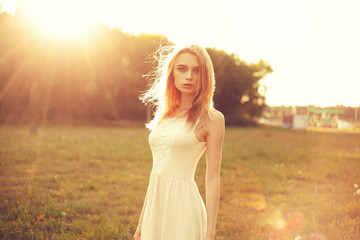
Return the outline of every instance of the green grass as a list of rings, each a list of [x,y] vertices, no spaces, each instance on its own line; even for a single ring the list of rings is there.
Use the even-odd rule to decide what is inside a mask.
[[[40,129],[37,136],[30,135],[27,127],[8,127],[2,126],[0,132],[0,239],[131,239],[136,227],[145,194],[152,165],[151,153],[147,142],[148,134],[147,130],[136,127],[129,128],[101,127],[51,127]],[[239,240],[295,239],[299,235],[303,239],[352,240],[360,238],[360,194],[356,194],[357,189],[354,184],[360,185],[360,134],[291,131],[274,128],[227,128],[223,151],[221,196],[216,239]],[[197,170],[196,179],[203,197],[205,192],[204,182],[205,168],[205,160],[203,156]]]

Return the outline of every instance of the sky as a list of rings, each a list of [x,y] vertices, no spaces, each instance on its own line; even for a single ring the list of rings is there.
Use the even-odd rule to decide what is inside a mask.
[[[261,80],[268,90],[265,94],[267,104],[271,106],[290,105],[302,105],[333,106],[337,105],[354,106],[360,106],[360,33],[359,29],[360,17],[360,1],[356,0],[270,0],[254,0],[250,1],[234,0],[179,0],[175,1],[167,0],[135,0],[131,1],[113,0],[71,0],[56,1],[61,3],[63,8],[61,12],[75,12],[76,17],[84,22],[90,22],[97,23],[104,22],[113,27],[117,27],[134,34],[147,33],[163,34],[171,41],[175,43],[195,43],[207,47],[214,47],[238,54],[240,58],[250,63],[257,62],[262,59],[268,62],[273,68],[274,72]],[[39,0],[27,1],[23,0],[24,9],[32,12],[33,18],[42,16],[51,2],[54,6],[56,0]],[[4,10],[14,8],[14,0],[0,0]],[[56,23],[39,18],[39,23],[44,22]],[[45,18],[55,15],[49,11]],[[58,10],[60,5],[55,6]]]

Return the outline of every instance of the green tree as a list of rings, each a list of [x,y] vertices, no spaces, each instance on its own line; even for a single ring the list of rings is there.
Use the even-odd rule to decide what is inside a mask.
[[[49,122],[66,123],[129,120],[146,121],[146,108],[138,99],[139,94],[146,89],[148,82],[143,76],[151,70],[152,63],[147,62],[148,57],[157,50],[160,44],[168,42],[166,36],[145,34],[136,36],[123,32],[119,29],[113,29],[105,25],[94,27],[88,40],[83,42],[68,42],[53,40],[44,40],[41,35],[32,32],[20,14],[13,17],[5,13],[0,13],[0,32],[1,36],[0,47],[0,122],[11,122],[29,123],[35,126]],[[252,125],[261,114],[265,105],[265,98],[259,93],[260,79],[272,72],[270,65],[262,60],[255,64],[249,64],[240,60],[238,56],[214,49],[207,49],[213,61],[217,83],[214,101],[218,109],[225,114],[227,125]]]
[[[227,125],[254,125],[258,117],[260,117],[265,106],[265,97],[259,93],[260,83],[259,81],[268,74],[272,72],[271,66],[266,62],[262,60],[255,64],[249,64],[241,60],[236,54],[229,54],[222,50],[218,50],[213,48],[208,48],[207,50],[213,61],[216,81],[216,89],[214,99],[215,107],[221,111],[225,116]]]

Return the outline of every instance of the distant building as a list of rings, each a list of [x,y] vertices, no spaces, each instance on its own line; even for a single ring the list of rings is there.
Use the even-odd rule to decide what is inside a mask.
[[[307,115],[303,115],[305,114],[301,115],[296,115],[284,116],[283,118],[283,122],[282,127],[286,129],[307,129],[308,123],[307,121],[308,119]]]
[[[274,126],[278,126],[289,129],[290,128],[300,129],[304,129],[305,120],[306,118],[306,128],[311,127],[338,128],[349,128],[350,126],[356,128],[360,127],[360,122],[359,124],[360,116],[360,107],[354,107],[338,106],[322,108],[312,105],[307,106],[275,106],[273,107],[269,106],[265,108],[263,116],[259,122],[261,124],[269,125]]]
[[[300,115],[294,115],[293,118],[293,123],[292,128],[295,129],[307,129],[308,123],[308,116],[304,114]]]
[[[319,127],[332,128],[336,128],[340,127],[339,123],[341,121],[338,115],[342,115],[345,111],[341,109],[331,109],[327,108],[325,109],[310,107],[294,107],[291,112],[287,109],[283,110],[282,123],[282,127],[288,129],[306,129],[309,127]],[[343,127],[344,123],[342,123],[341,127]]]
[[[338,127],[339,119],[339,115],[344,114],[344,110],[340,109],[325,109],[309,108],[308,111],[308,126],[319,127],[323,127],[336,128]]]

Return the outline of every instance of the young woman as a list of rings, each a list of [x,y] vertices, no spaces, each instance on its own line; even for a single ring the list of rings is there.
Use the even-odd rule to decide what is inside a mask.
[[[213,95],[215,87],[215,80],[212,62],[205,49],[196,45],[191,45],[186,47],[174,49],[165,58],[160,58],[160,65],[152,75],[154,82],[151,88],[140,97],[145,102],[151,102],[156,106],[155,117],[147,126],[151,131],[149,141],[153,156],[153,167],[145,200],[136,231],[134,235],[134,240],[213,240],[215,236],[215,231],[218,208],[220,181],[220,169],[222,154],[222,146],[224,134],[224,116],[213,107]],[[199,160],[205,149],[207,162],[206,181],[206,208],[194,179],[195,171]]]

